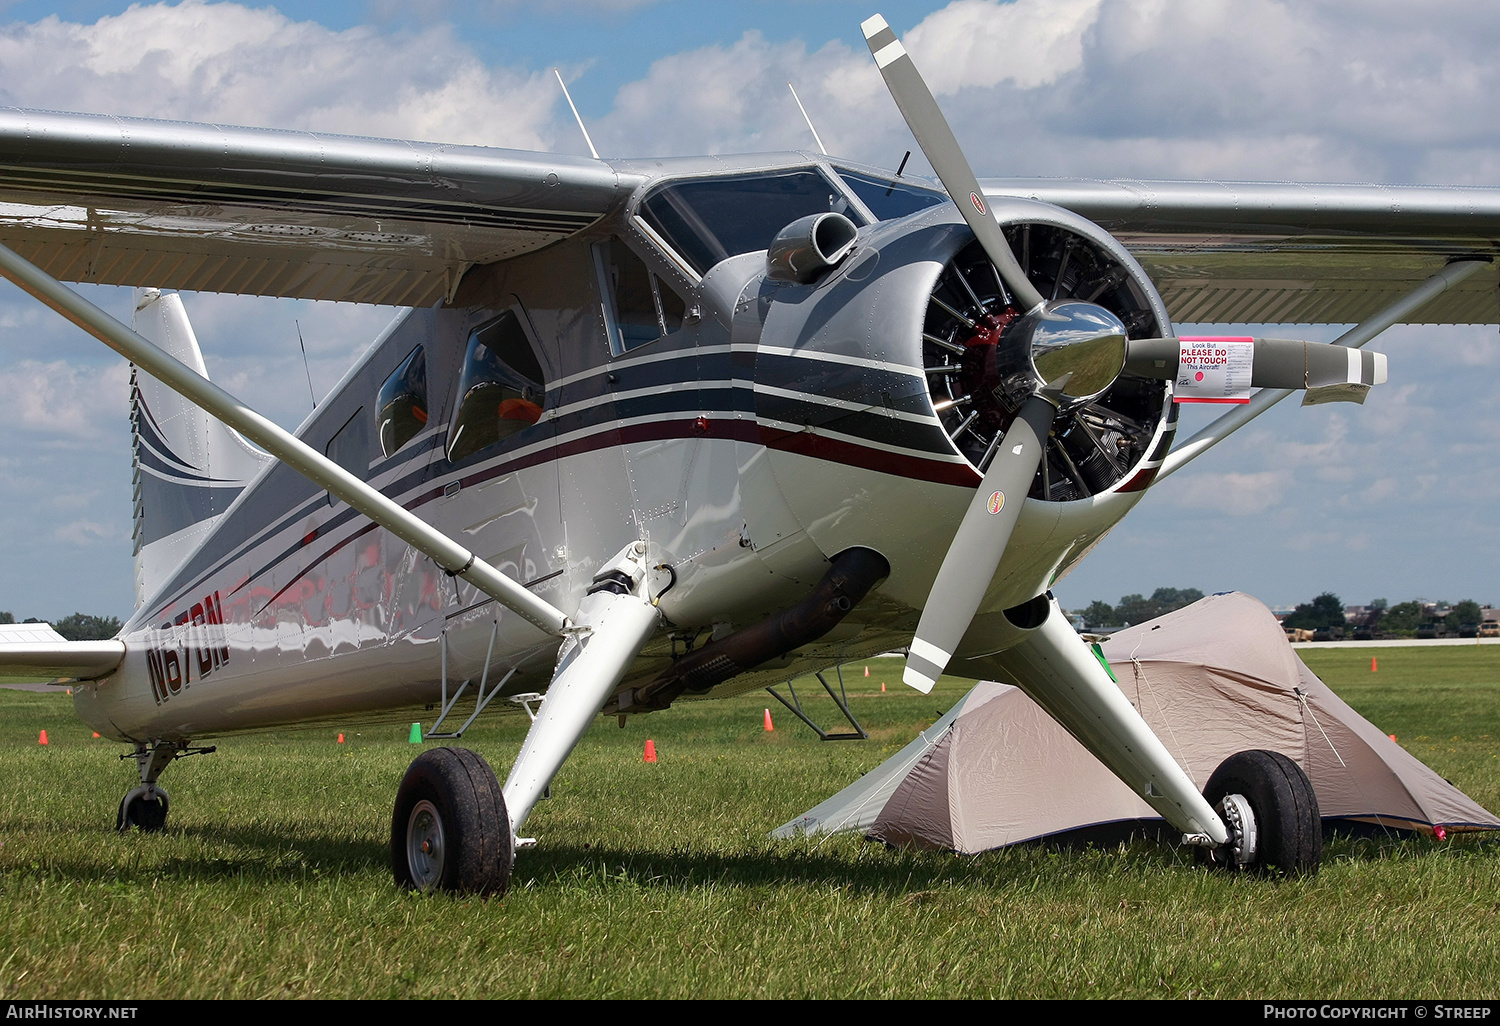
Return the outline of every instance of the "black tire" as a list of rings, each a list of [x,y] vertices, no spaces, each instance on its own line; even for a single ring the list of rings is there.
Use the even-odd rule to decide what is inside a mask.
[[[169,799],[167,793],[159,787],[152,788],[148,797],[146,786],[142,785],[130,791],[121,801],[117,816],[117,830],[123,832],[135,827],[144,832],[157,832],[163,829],[169,810]]]
[[[508,885],[512,866],[512,838],[500,784],[487,762],[479,754],[466,749],[438,748],[425,751],[410,765],[399,788],[392,818],[391,847],[394,879],[398,886],[411,890],[479,894],[503,894]]]
[[[1255,857],[1237,868],[1311,876],[1318,871],[1322,849],[1321,818],[1315,792],[1307,776],[1295,762],[1283,754],[1264,750],[1251,750],[1231,755],[1213,772],[1203,795],[1217,811],[1226,795],[1242,795],[1253,811],[1258,839]],[[1220,850],[1213,861],[1222,866],[1231,862]]]

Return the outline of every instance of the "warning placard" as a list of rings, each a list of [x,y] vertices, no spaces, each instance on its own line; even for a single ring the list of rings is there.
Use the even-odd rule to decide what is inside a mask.
[[[1193,337],[1181,336],[1178,373],[1174,382],[1174,400],[1178,402],[1223,403],[1247,403],[1250,397],[1253,362],[1254,339],[1247,337]]]

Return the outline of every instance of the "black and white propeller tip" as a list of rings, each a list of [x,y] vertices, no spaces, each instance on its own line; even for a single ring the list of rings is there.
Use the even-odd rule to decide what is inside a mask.
[[[947,121],[907,51],[883,17],[877,14],[862,24],[864,36],[887,87],[918,144],[971,230],[973,231],[1023,312],[1035,310],[1044,300],[1017,263],[1000,228],[988,208],[976,178]]]

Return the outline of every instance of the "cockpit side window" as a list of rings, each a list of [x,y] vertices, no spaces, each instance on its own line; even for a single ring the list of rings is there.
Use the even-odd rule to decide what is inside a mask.
[[[594,244],[594,251],[612,354],[617,356],[682,328],[687,304],[674,290],[649,270],[644,261],[618,237]]]
[[[805,169],[774,173],[688,180],[666,184],[649,194],[640,204],[638,215],[700,275],[729,256],[767,249],[779,230],[806,215],[832,211],[842,213],[858,223],[865,221],[833,183],[817,170]]]
[[[543,373],[519,316],[512,310],[470,334],[458,391],[459,398],[449,434],[448,459],[457,461],[503,440],[538,422],[544,400]]]
[[[419,345],[405,359],[380,388],[377,398],[378,432],[383,455],[390,457],[425,428],[428,421],[425,350]]]
[[[840,169],[838,173],[843,181],[874,215],[882,220],[890,220],[906,216],[919,210],[946,202],[947,196],[934,190],[907,183],[884,179]]]

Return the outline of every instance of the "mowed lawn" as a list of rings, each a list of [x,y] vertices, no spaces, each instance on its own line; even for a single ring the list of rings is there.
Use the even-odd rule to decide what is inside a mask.
[[[0,998],[320,997],[1192,997],[1496,998],[1500,976],[1500,838],[1332,840],[1316,878],[1272,880],[1210,873],[1183,850],[1159,844],[1063,851],[1035,846],[971,857],[895,851],[854,838],[769,842],[765,834],[881,762],[964,694],[966,682],[944,680],[930,697],[900,687],[897,662],[848,667],[852,707],[873,735],[868,742],[822,743],[763,693],[693,704],[618,724],[602,719],[586,737],[525,829],[540,842],[519,857],[511,891],[502,899],[415,897],[391,884],[388,825],[397,782],[416,752],[403,726],[334,728],[222,739],[217,753],[176,763],[161,779],[173,799],[167,830],[157,835],[114,833],[115,805],[136,777],[122,746],[89,737],[64,695],[0,691],[0,745],[9,784],[0,796]],[[1500,809],[1500,646],[1303,651],[1303,658],[1357,709],[1484,805]],[[487,714],[462,742],[486,755],[502,776],[524,735],[524,716]],[[641,762],[648,737],[661,761]],[[827,698],[807,704],[832,719]],[[762,730],[768,705],[777,729]]]

